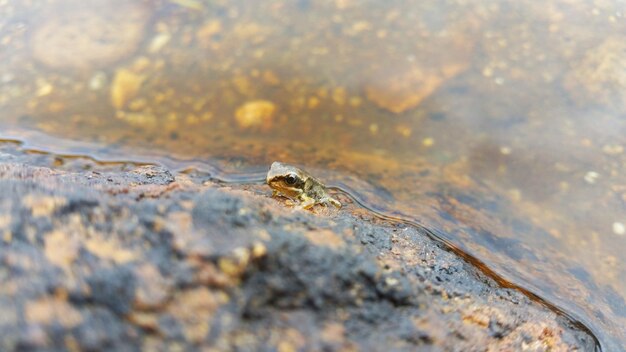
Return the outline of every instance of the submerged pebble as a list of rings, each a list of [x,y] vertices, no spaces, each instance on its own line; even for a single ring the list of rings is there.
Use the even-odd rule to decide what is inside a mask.
[[[145,78],[145,77],[125,69],[121,69],[116,72],[110,91],[111,103],[116,109],[120,110],[126,107],[127,103],[136,96]]]
[[[590,171],[585,174],[584,179],[588,184],[595,184],[600,175],[596,172],[594,171]]]
[[[276,105],[270,101],[264,100],[253,100],[245,103],[238,108],[235,113],[235,118],[239,127],[246,129],[256,129],[267,130],[271,128],[274,118],[276,110]]]

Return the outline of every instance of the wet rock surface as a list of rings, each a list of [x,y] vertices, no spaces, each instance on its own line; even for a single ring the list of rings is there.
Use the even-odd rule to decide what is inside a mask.
[[[513,289],[504,288],[415,227],[384,221],[355,205],[344,195],[341,200],[347,205],[340,210],[316,207],[314,212],[294,210],[274,198],[264,185],[223,185],[200,173],[175,174],[159,166],[138,166],[127,164],[99,164],[83,158],[64,159],[44,154],[29,154],[5,143],[0,149],[0,326],[0,349],[54,350],[142,349],[163,350],[211,347],[220,350],[414,350],[483,351],[520,350],[545,351],[594,350],[594,339],[565,318]]]

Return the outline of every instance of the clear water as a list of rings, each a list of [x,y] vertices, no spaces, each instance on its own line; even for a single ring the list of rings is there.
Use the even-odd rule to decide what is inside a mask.
[[[367,207],[424,225],[507,280],[552,303],[590,328],[608,352],[626,345],[626,151],[626,12],[623,1],[532,1],[265,1],[261,2],[208,0],[82,1],[74,0],[22,1],[0,0],[0,138],[21,140],[30,148],[64,154],[84,154],[103,160],[132,160],[163,163],[178,170],[197,168],[233,180],[255,179],[275,160],[298,164],[363,201]]]

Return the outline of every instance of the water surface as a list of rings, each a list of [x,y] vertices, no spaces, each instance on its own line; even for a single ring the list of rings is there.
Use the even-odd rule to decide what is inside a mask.
[[[622,1],[527,0],[519,1],[230,1],[210,0],[80,1],[76,0],[8,1],[0,1],[0,137],[22,140],[32,148],[60,153],[83,154],[106,160],[158,161],[181,170],[197,167],[227,177],[262,172],[274,159],[299,164],[360,197],[372,208],[421,223],[507,279],[559,307],[592,329],[608,352],[626,345],[626,191],[626,25]]]

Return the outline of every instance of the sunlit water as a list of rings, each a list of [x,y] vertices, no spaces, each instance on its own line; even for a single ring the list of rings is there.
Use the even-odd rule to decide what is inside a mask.
[[[179,170],[195,168],[235,181],[255,179],[274,160],[296,163],[352,194],[371,209],[424,225],[446,241],[478,259],[498,275],[555,305],[591,329],[608,352],[626,345],[626,162],[626,8],[621,1],[375,1],[221,1],[217,0],[123,1],[0,1],[0,137],[22,140],[27,147],[64,154],[83,154],[105,160],[136,160],[162,163]]]

